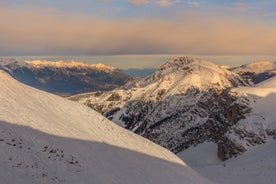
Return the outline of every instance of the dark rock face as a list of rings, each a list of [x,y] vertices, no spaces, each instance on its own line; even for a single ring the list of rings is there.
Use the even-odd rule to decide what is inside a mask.
[[[80,93],[95,91],[108,91],[116,88],[122,85],[131,78],[119,70],[115,70],[111,72],[108,72],[91,68],[79,67],[40,67],[34,67],[26,63],[23,65],[15,61],[4,66],[0,67],[12,75],[16,79],[21,82],[39,89],[50,92],[60,94],[66,94],[70,95]]]
[[[245,118],[245,115],[251,112],[248,99],[244,98],[241,103],[239,98],[231,93],[230,89],[219,90],[214,88],[203,92],[196,88],[191,88],[184,94],[178,94],[162,98],[162,94],[165,90],[160,90],[159,96],[153,100],[149,99],[127,101],[122,108],[116,107],[116,103],[122,101],[122,97],[113,91],[108,98],[115,97],[114,101],[109,101],[107,105],[102,104],[87,100],[86,105],[101,113],[109,119],[113,121],[115,117],[119,117],[119,120],[124,127],[176,153],[206,141],[210,141],[218,144],[218,155],[221,160],[225,160],[237,155],[247,150],[241,142],[236,142],[231,139],[232,132],[238,135],[243,135],[248,141],[251,135],[242,129],[234,128],[239,121]],[[251,141],[253,145],[262,143],[262,141]]]
[[[176,153],[196,145],[205,141],[211,141],[217,143],[219,146],[219,154],[221,159],[224,160],[232,157],[247,150],[241,146],[234,143],[228,138],[226,134],[232,126],[236,124],[240,120],[244,118],[244,114],[250,112],[250,108],[246,106],[237,103],[235,97],[230,94],[227,90],[219,91],[211,89],[207,92],[200,92],[196,89],[192,89],[186,94],[169,97],[158,102],[146,101],[134,101],[127,104],[124,108],[128,109],[120,115],[120,120],[125,124],[125,128],[129,129]],[[194,104],[185,104],[186,99],[193,98],[198,99]],[[109,119],[113,119],[112,110],[104,113]],[[177,104],[171,103],[177,101]]]

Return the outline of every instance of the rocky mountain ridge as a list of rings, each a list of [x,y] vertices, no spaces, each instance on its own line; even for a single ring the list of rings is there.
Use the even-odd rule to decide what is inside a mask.
[[[218,144],[218,156],[223,160],[233,157],[247,150],[249,148],[244,146],[243,140],[238,141],[232,139],[232,135],[240,131],[240,135],[245,132],[241,129],[234,131],[232,129],[237,123],[246,117],[252,110],[250,99],[239,96],[230,89],[240,86],[249,86],[249,84],[238,75],[214,64],[203,60],[186,57],[182,57],[168,62],[162,66],[154,74],[137,81],[131,81],[123,87],[109,92],[99,92],[77,95],[70,98],[71,99],[87,105],[101,113],[116,123],[165,147],[176,153],[193,146],[206,141],[210,141]],[[263,141],[251,141],[251,145],[262,143]],[[245,133],[244,137],[248,137],[252,136]]]

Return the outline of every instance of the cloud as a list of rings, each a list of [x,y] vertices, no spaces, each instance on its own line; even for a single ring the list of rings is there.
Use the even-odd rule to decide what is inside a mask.
[[[156,0],[156,3],[159,5],[163,7],[167,7],[172,5],[172,2],[171,2],[167,0]]]
[[[129,3],[133,5],[138,6],[145,5],[149,3],[149,0],[128,0]]]
[[[276,25],[251,17],[236,17],[232,15],[223,15],[219,12],[206,14],[199,11],[187,12],[178,16],[178,19],[150,18],[141,18],[135,17],[110,19],[97,16],[93,16],[68,14],[55,14],[41,13],[41,10],[36,10],[17,9],[15,8],[11,10],[4,9],[0,9],[0,55],[79,55],[122,54],[172,54],[176,53],[199,54],[275,54],[276,36]]]
[[[192,1],[188,1],[187,3],[189,6],[198,7],[200,4],[200,2]]]
[[[179,2],[181,1],[179,0],[150,0],[152,1],[148,0],[128,0],[129,3],[136,6],[141,6],[146,5],[150,3],[154,3],[154,2],[158,5],[163,7],[167,7]]]
[[[231,7],[232,10],[241,11],[245,11],[250,9],[250,5],[246,3],[242,2],[236,2],[232,4],[232,9]]]
[[[276,12],[270,12],[266,11],[268,12],[262,12],[261,15],[265,17],[269,17],[274,16],[276,15]]]

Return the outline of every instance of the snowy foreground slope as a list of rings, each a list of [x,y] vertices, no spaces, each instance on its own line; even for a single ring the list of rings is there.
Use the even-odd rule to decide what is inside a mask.
[[[132,184],[139,183],[190,184],[211,183],[186,165],[176,156],[167,150],[112,123],[91,109],[82,105],[67,100],[26,86],[16,81],[3,71],[0,71],[0,175],[0,183],[7,184],[18,183],[22,184],[41,183],[49,184],[62,183],[70,184],[105,183],[107,184],[116,183],[120,184],[125,183]]]

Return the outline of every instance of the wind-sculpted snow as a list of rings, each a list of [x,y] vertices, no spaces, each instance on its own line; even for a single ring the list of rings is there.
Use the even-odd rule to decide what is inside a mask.
[[[87,107],[51,94],[34,89],[16,81],[3,71],[0,71],[0,155],[0,183],[13,183],[30,184],[34,183],[73,184],[77,183],[81,184],[94,183],[151,183],[158,184],[162,183],[179,184],[185,183],[189,184],[198,183],[211,183],[191,169],[176,156],[169,151],[133,133],[128,131],[109,121],[105,118],[91,109]]]

